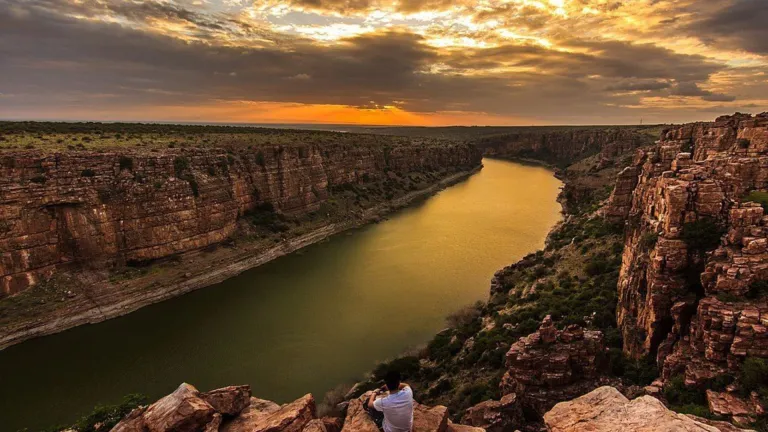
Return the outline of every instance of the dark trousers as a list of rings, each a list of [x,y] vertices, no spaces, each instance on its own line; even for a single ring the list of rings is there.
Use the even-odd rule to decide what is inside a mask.
[[[384,414],[373,407],[368,405],[368,401],[365,401],[363,406],[369,416],[377,426],[379,430],[383,430]]]

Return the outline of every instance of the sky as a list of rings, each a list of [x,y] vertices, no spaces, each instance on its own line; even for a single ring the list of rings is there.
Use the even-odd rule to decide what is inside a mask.
[[[674,123],[712,119],[725,113],[768,111],[768,0],[174,0],[0,0],[0,119],[294,123],[344,123],[414,125],[513,125]]]

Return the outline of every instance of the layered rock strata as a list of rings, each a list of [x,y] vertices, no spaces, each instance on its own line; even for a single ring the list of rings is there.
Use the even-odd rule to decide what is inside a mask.
[[[220,243],[236,233],[238,218],[257,205],[267,203],[280,213],[298,216],[319,211],[333,188],[361,184],[387,178],[390,173],[438,172],[466,170],[479,166],[481,154],[471,145],[439,143],[430,145],[404,145],[392,148],[342,145],[262,146],[246,151],[234,152],[223,149],[169,149],[155,152],[127,149],[104,152],[78,151],[47,153],[36,151],[5,151],[0,158],[0,297],[20,292],[65,265],[101,266],[154,260]]]
[[[623,333],[625,352],[634,357],[654,356],[665,379],[683,373],[687,385],[704,385],[723,375],[737,376],[745,359],[749,357],[768,358],[768,304],[763,287],[768,279],[768,219],[761,204],[749,202],[748,193],[768,190],[768,112],[754,117],[740,114],[718,118],[715,122],[690,124],[665,131],[654,149],[637,152],[634,165],[623,171],[604,214],[613,221],[626,221],[626,237],[619,283],[618,323]]]
[[[486,156],[508,158],[534,159],[555,164],[569,164],[575,161],[595,154],[602,153],[602,158],[607,159],[626,152],[642,145],[649,143],[649,136],[640,130],[630,129],[602,128],[557,131],[525,132],[496,135],[478,140],[477,144]]]

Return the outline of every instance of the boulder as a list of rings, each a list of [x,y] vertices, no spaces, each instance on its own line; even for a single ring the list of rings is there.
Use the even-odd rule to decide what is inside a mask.
[[[251,430],[251,425],[257,424],[262,419],[281,409],[279,405],[271,401],[251,397],[248,406],[243,409],[239,415],[230,421],[225,423],[221,429],[221,432],[243,432]]]
[[[524,423],[523,413],[521,407],[518,403],[516,394],[510,393],[502,397],[500,401],[487,400],[467,409],[461,423],[483,429],[489,432],[496,432],[507,431]]]
[[[543,416],[548,432],[581,432],[585,431],[596,432],[647,432],[651,431],[670,432],[723,432],[729,429],[721,429],[713,424],[707,424],[687,415],[676,413],[666,408],[659,400],[649,396],[643,396],[630,401],[614,388],[605,386],[573,400],[559,403]]]
[[[182,383],[173,393],[162,398],[148,407],[142,415],[147,430],[151,432],[194,432],[205,430],[206,426],[214,420],[215,411],[213,407],[203,400],[196,388],[186,383]]]
[[[230,416],[234,416],[238,414],[249,405],[251,396],[251,388],[247,385],[241,386],[230,386],[203,393],[199,396],[215,409],[219,414]]]
[[[133,410],[114,427],[112,428],[111,432],[145,432],[147,429],[144,420],[143,415],[147,408],[148,407],[141,407]]]
[[[439,406],[429,407],[414,402],[413,432],[446,432],[448,421],[448,411],[446,407],[438,405]]]
[[[363,402],[358,399],[354,399],[350,401],[348,408],[347,414],[342,432],[380,432],[376,425],[371,419],[363,407]]]
[[[456,424],[453,423],[449,420],[446,432],[487,432],[485,429],[468,425]]]
[[[315,403],[312,395],[308,394],[275,410],[273,403],[267,402],[253,408],[244,410],[242,414],[223,427],[222,432],[301,432],[315,416]]]

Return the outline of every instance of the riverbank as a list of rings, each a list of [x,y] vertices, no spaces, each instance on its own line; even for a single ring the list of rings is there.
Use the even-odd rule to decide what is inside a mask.
[[[5,326],[0,337],[0,350],[33,338],[54,334],[84,324],[93,324],[130,313],[142,307],[165,300],[224,281],[245,271],[324,240],[336,234],[374,222],[391,213],[432,195],[449,186],[461,182],[480,170],[481,166],[469,170],[455,173],[424,189],[413,191],[392,200],[367,209],[353,219],[328,224],[293,238],[286,239],[275,245],[243,242],[233,247],[221,247],[211,251],[198,251],[185,254],[181,261],[162,267],[160,271],[144,270],[145,275],[118,281],[103,281],[97,286],[88,287],[88,292],[66,299],[66,306],[57,308],[48,315],[20,321]]]

